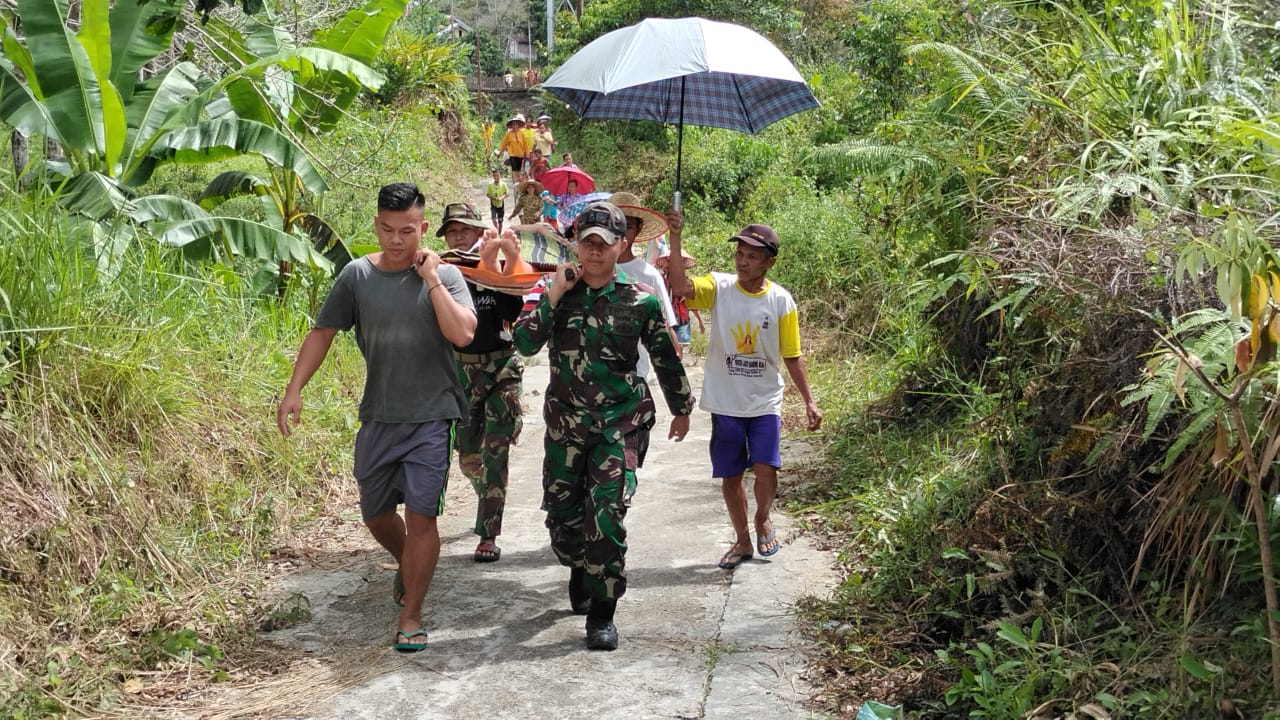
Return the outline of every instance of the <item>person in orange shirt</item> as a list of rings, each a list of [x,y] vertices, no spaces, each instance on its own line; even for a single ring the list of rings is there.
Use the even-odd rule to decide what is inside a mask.
[[[533,145],[531,130],[526,133],[526,121],[522,114],[518,113],[506,123],[507,129],[497,151],[499,153],[506,152],[508,156],[507,163],[511,169],[511,176],[514,183],[522,182],[526,171],[526,162]]]

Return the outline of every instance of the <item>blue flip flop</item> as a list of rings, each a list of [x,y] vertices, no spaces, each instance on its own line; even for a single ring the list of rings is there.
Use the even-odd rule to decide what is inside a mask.
[[[777,553],[780,549],[780,542],[778,542],[776,535],[776,528],[772,528],[768,535],[757,539],[757,550],[761,557],[768,557]]]
[[[399,606],[403,608],[404,604],[402,599],[405,594],[405,589],[401,572],[398,568],[394,576],[393,587],[393,601]]]
[[[401,630],[396,632],[396,641],[393,646],[396,651],[404,653],[420,652],[427,648],[427,643],[428,633],[422,629],[407,633]],[[413,642],[413,639],[421,636],[422,642]],[[400,640],[401,636],[405,639]]]

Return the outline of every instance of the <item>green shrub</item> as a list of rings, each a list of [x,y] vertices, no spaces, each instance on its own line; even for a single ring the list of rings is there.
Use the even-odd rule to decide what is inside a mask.
[[[776,146],[760,137],[732,131],[708,128],[686,127],[683,150],[682,191],[683,195],[698,195],[727,217],[734,218],[738,208],[758,182],[774,168],[778,155]],[[668,196],[674,190],[674,172],[659,187],[659,193]]]

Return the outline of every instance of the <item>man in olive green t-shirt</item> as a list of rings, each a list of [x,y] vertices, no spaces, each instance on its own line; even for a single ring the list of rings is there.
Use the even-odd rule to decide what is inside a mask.
[[[425,650],[428,636],[421,623],[422,606],[440,554],[437,518],[443,508],[454,423],[467,412],[455,365],[453,347],[472,341],[478,319],[463,277],[456,267],[443,264],[433,251],[419,248],[426,225],[424,214],[425,199],[414,184],[395,183],[380,189],[375,225],[380,251],[350,262],[338,276],[297,355],[291,377],[277,411],[278,430],[287,437],[301,420],[303,388],[322,364],[337,332],[352,329],[368,370],[359,412],[361,425],[356,438],[354,472],[358,483],[362,516],[372,535],[399,563],[393,597],[401,606],[393,648],[404,653]],[[403,519],[397,511],[398,504],[406,505]]]

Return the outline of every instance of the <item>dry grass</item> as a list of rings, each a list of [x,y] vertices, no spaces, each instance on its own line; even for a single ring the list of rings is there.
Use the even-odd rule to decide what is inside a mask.
[[[235,669],[227,680],[214,685],[204,678],[201,667],[174,668],[133,675],[140,682],[125,686],[120,704],[107,712],[91,716],[103,718],[199,718],[203,720],[240,720],[305,715],[308,710],[345,691],[375,677],[398,669],[406,662],[387,649],[381,648],[346,657],[341,667],[312,656],[281,664],[280,654],[264,648],[253,659]]]
[[[226,387],[225,380],[207,368],[161,369],[155,364],[62,354],[49,351],[0,396],[8,411],[0,428],[0,614],[6,618],[0,636],[0,707],[16,712],[92,715],[113,702],[125,679],[144,671],[165,680],[156,685],[177,696],[224,673],[225,654],[247,645],[264,607],[256,594],[262,571],[254,564],[289,532],[297,517],[324,500],[339,476],[317,436],[305,434],[293,450],[279,444],[266,390],[243,384],[233,393],[208,389]],[[174,377],[185,372],[191,388],[179,388]]]

